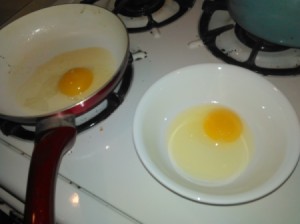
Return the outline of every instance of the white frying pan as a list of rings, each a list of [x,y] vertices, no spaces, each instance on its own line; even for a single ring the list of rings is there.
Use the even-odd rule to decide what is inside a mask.
[[[36,124],[37,133],[30,168],[28,179],[25,210],[25,223],[54,223],[54,196],[57,170],[62,157],[75,141],[76,135],[76,129],[75,125],[76,117],[88,111],[104,100],[107,95],[116,87],[123,75],[129,59],[129,43],[127,30],[117,16],[106,10],[96,6],[76,4],[69,4],[46,8],[27,15],[13,22],[0,30],[0,118],[24,124]],[[110,75],[105,81],[86,96],[77,99],[70,102],[60,102],[59,97],[54,101],[61,104],[55,107],[51,107],[41,110],[29,108],[17,97],[23,87],[38,67],[60,54],[90,48],[103,48],[109,51],[113,59],[113,69]],[[42,95],[43,91],[36,94],[37,98]]]

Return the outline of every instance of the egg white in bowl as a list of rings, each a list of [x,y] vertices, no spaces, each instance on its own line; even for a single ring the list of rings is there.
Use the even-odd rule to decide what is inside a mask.
[[[135,145],[137,153],[142,162],[151,175],[167,188],[184,197],[199,202],[213,204],[237,204],[256,200],[272,192],[284,183],[291,174],[298,162],[300,147],[299,135],[300,131],[298,119],[294,110],[287,99],[276,87],[261,76],[248,70],[231,65],[221,64],[202,64],[190,66],[171,72],[156,82],[145,94],[138,105],[135,116],[133,132]],[[223,130],[238,134],[219,145],[218,132],[221,128],[218,116],[211,118],[218,124],[205,131],[204,124],[211,111],[219,108],[229,110],[225,114],[225,120],[233,118],[234,125],[225,126]],[[172,151],[174,147],[178,147],[177,160]],[[177,132],[182,134],[174,137]],[[236,120],[241,123],[236,125]],[[216,148],[216,142],[220,147]],[[193,110],[197,111],[196,116]],[[190,118],[194,115],[195,119]],[[230,169],[229,165],[233,165]]]

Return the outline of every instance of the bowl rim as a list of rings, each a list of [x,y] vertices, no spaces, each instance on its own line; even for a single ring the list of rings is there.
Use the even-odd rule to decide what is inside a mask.
[[[269,84],[270,88],[274,88],[283,99],[289,108],[291,119],[295,121],[293,127],[296,131],[295,135],[300,135],[299,119],[292,105],[286,97],[277,87],[262,76],[250,70],[233,65],[218,63],[207,63],[203,64],[197,64],[186,66],[170,72],[152,84],[145,92],[138,103],[134,117],[133,126],[133,139],[136,152],[142,164],[153,178],[165,187],[176,194],[184,198],[194,201],[206,204],[221,205],[233,205],[246,203],[257,200],[266,196],[277,190],[279,188],[287,181],[292,174],[298,164],[300,153],[300,138],[295,138],[297,148],[293,151],[293,155],[289,161],[288,167],[284,167],[286,171],[280,173],[279,179],[268,181],[258,188],[246,192],[228,195],[218,195],[208,194],[197,191],[197,192],[186,188],[178,184],[168,177],[156,167],[154,163],[147,155],[146,150],[142,146],[142,142],[139,136],[139,121],[145,101],[144,100],[157,88],[164,82],[175,77],[183,71],[195,67],[201,67],[201,69],[208,67],[212,68],[220,67],[228,69],[233,69],[243,71],[245,76],[255,76],[261,82],[265,82],[265,86]]]

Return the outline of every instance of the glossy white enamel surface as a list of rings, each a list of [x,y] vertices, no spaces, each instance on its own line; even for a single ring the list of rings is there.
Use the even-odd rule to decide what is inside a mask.
[[[151,174],[167,187],[181,195],[197,202],[216,204],[236,204],[254,200],[268,194],[278,187],[287,179],[294,169],[298,161],[300,150],[300,130],[297,116],[292,106],[276,87],[256,73],[234,66],[222,64],[199,64],[182,68],[168,74],[151,86],[141,100],[137,108],[134,119],[134,140],[137,152],[142,161]],[[228,183],[223,183],[217,186],[206,186],[189,181],[177,173],[172,164],[168,151],[167,134],[170,123],[176,116],[186,109],[211,103],[219,104],[232,109],[241,117],[250,128],[254,144],[254,151],[247,167],[238,177]]]
[[[145,92],[156,81],[168,73],[189,65],[212,62],[222,63],[209,53],[198,41],[197,27],[201,12],[202,1],[196,1],[194,8],[176,22],[164,28],[159,29],[161,37],[155,39],[150,32],[135,34],[130,34],[130,48],[132,52],[140,50],[147,53],[147,58],[134,63],[134,79],[130,90],[123,104],[108,119],[89,130],[79,135],[71,152],[64,157],[59,171],[60,175],[68,178],[67,180],[59,177],[56,200],[57,210],[57,220],[61,223],[69,224],[78,223],[150,223],[154,223],[225,224],[251,224],[255,223],[262,224],[268,223],[277,224],[287,223],[292,224],[299,224],[300,216],[299,210],[300,202],[300,166],[296,167],[295,171],[283,185],[271,194],[259,200],[241,205],[235,206],[212,206],[194,202],[186,199],[172,192],[154,179],[144,167],[136,154],[132,134],[134,114],[138,103]],[[21,163],[23,155],[10,147],[1,142],[0,149],[0,183],[24,199],[26,178],[29,161]],[[300,75],[291,77],[267,77],[289,100],[300,117],[300,105],[299,101],[300,91]],[[25,154],[31,155],[32,149],[32,143],[1,135],[3,142],[8,142]],[[80,192],[81,202],[80,206],[76,208],[72,207],[68,201],[68,197],[72,192]],[[135,218],[128,221],[119,210]],[[102,205],[102,199],[115,207]],[[196,48],[189,48],[191,43],[198,43]],[[72,186],[68,180],[72,180]],[[92,193],[92,197],[86,191]],[[103,215],[107,214],[107,220]],[[117,208],[117,211],[110,208]],[[80,191],[77,186],[81,187]]]

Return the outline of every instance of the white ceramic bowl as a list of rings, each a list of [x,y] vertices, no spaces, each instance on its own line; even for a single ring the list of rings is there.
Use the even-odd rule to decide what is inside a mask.
[[[239,67],[223,64],[201,64],[186,67],[170,73],[152,85],[142,98],[137,108],[134,121],[133,135],[137,153],[140,159],[146,168],[159,182],[172,191],[186,198],[203,203],[228,205],[249,202],[260,198],[274,191],[286,181],[293,171],[298,161],[300,149],[300,132],[298,118],[293,108],[283,94],[273,85],[260,75]],[[229,182],[215,186],[204,185],[190,181],[177,172],[173,165],[168,152],[167,135],[167,130],[173,118],[185,109],[195,106],[212,102],[219,103],[232,109],[247,123],[252,134],[254,149],[253,154],[245,170],[237,177]]]

